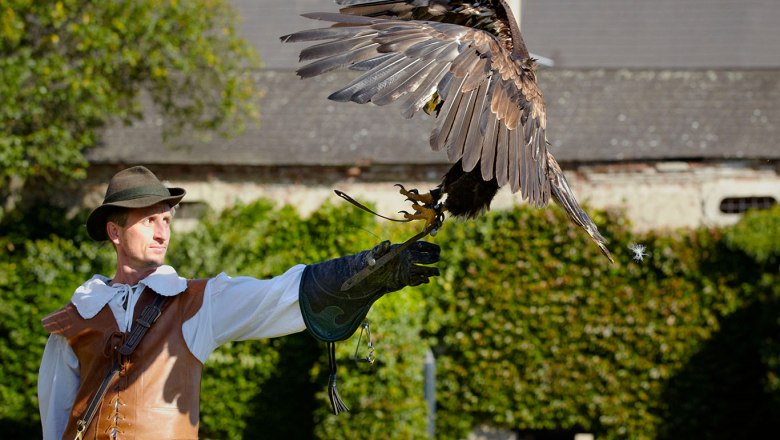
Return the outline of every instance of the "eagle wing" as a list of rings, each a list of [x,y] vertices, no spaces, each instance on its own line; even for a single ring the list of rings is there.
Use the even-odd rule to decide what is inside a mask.
[[[450,23],[487,31],[495,35],[501,40],[519,52],[522,57],[527,59],[529,55],[519,34],[519,29],[512,30],[515,20],[509,7],[504,0],[385,0],[381,1],[371,0],[336,0],[336,3],[345,7],[340,9],[341,13],[379,18],[405,20],[432,21]]]
[[[535,80],[535,65],[532,59],[523,58],[512,44],[485,30],[439,21],[413,21],[332,13],[311,13],[303,16],[335,23],[332,27],[304,31],[281,37],[284,42],[325,41],[302,50],[300,60],[311,62],[298,70],[299,77],[306,78],[344,67],[364,71],[363,75],[329,96],[331,100],[382,105],[401,100],[401,114],[409,119],[433,99],[442,101],[437,113],[437,121],[430,137],[430,145],[435,150],[445,149],[450,163],[461,161],[464,171],[470,172],[479,164],[482,177],[486,182],[495,178],[499,186],[509,185],[513,192],[522,191],[522,197],[538,207],[547,205],[550,195],[546,136],[546,109]],[[408,3],[390,1],[386,5]],[[412,3],[449,3],[421,1]],[[341,0],[342,4],[358,2]]]

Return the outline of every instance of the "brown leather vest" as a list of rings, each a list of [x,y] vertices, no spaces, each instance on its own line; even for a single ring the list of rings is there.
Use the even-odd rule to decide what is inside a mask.
[[[190,280],[185,291],[169,299],[160,317],[151,327],[133,353],[124,362],[120,373],[111,384],[92,422],[84,435],[83,439],[198,439],[199,398],[202,364],[188,349],[182,333],[182,324],[200,309],[207,280]],[[43,324],[48,332],[64,336],[78,357],[80,369],[80,383],[63,439],[72,440],[76,432],[76,421],[81,417],[110,369],[117,350],[126,334],[120,333],[111,308],[105,305],[93,319],[84,320],[71,303],[43,319]],[[145,307],[153,301],[154,296],[147,288],[142,294],[134,310],[133,324]]]

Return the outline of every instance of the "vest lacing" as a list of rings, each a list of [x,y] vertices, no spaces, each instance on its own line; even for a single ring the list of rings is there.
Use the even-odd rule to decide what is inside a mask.
[[[124,434],[124,432],[120,426],[120,422],[124,422],[125,418],[122,414],[120,410],[126,406],[124,402],[122,402],[118,393],[110,401],[111,412],[108,417],[110,424],[104,432],[113,439],[117,439],[118,434]]]

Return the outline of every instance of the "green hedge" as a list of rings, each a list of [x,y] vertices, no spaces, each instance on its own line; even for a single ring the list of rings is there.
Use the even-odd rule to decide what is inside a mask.
[[[463,438],[477,422],[518,430],[568,429],[595,432],[598,438],[744,438],[780,424],[780,281],[778,277],[778,209],[750,215],[734,228],[633,235],[623,215],[599,214],[597,218],[619,263],[610,265],[557,208],[542,210],[519,208],[470,222],[448,221],[434,240],[443,247],[442,276],[428,286],[406,290],[379,301],[370,314],[378,359],[373,366],[351,362],[357,338],[339,345],[340,373],[339,390],[353,412],[336,416],[329,414],[325,393],[327,362],[323,346],[304,333],[272,340],[235,343],[220,348],[207,363],[204,376],[201,431],[203,438],[424,438],[426,409],[422,394],[422,363],[428,346],[437,354],[438,389],[437,438]],[[5,223],[0,230],[0,357],[4,374],[0,378],[0,431],[22,439],[40,436],[35,390],[37,369],[46,336],[38,323],[42,316],[67,301],[74,288],[95,272],[111,273],[113,262],[110,246],[90,243],[81,227],[83,216],[67,222],[63,213],[45,209]],[[209,215],[195,232],[175,235],[169,257],[181,274],[194,277],[213,276],[224,270],[230,275],[272,276],[297,263],[308,263],[364,249],[385,238],[402,240],[414,232],[406,226],[392,229],[351,208],[326,206],[304,220],[291,209],[260,202]],[[631,261],[630,242],[644,243],[651,254],[642,262]]]
[[[463,438],[475,423],[486,423],[521,430],[565,429],[597,433],[597,438],[747,438],[763,429],[777,428],[780,421],[778,378],[780,331],[780,293],[777,260],[753,260],[750,256],[777,255],[779,210],[748,216],[724,238],[721,230],[702,230],[634,235],[619,215],[596,219],[604,226],[618,264],[610,265],[583,235],[565,222],[559,210],[535,211],[521,209],[492,215],[477,224],[446,225],[440,238],[447,260],[441,282],[426,297],[430,308],[425,331],[439,361],[438,438]],[[643,262],[632,261],[631,242],[646,244],[650,254]],[[746,228],[745,224],[760,224],[762,229]],[[776,243],[771,251],[765,243]]]

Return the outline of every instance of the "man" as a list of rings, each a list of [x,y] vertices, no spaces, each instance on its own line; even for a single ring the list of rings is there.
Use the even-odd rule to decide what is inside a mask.
[[[377,259],[393,248],[386,242],[369,251],[311,265],[297,265],[273,279],[264,280],[220,274],[207,280],[186,280],[164,261],[171,234],[174,207],[185,196],[185,189],[165,187],[150,170],[140,166],[119,171],[110,181],[103,204],[90,213],[86,226],[91,239],[111,242],[116,252],[117,268],[113,279],[97,274],[77,289],[68,305],[43,319],[44,327],[50,332],[39,374],[38,390],[44,439],[79,438],[196,439],[198,431],[200,378],[203,363],[218,346],[229,341],[277,337],[307,329],[318,339],[331,342],[348,338],[361,323],[374,301],[386,293],[422,283],[439,274],[437,267],[421,266],[439,261],[438,246],[418,241],[344,293],[340,286],[355,273],[375,264]]]

